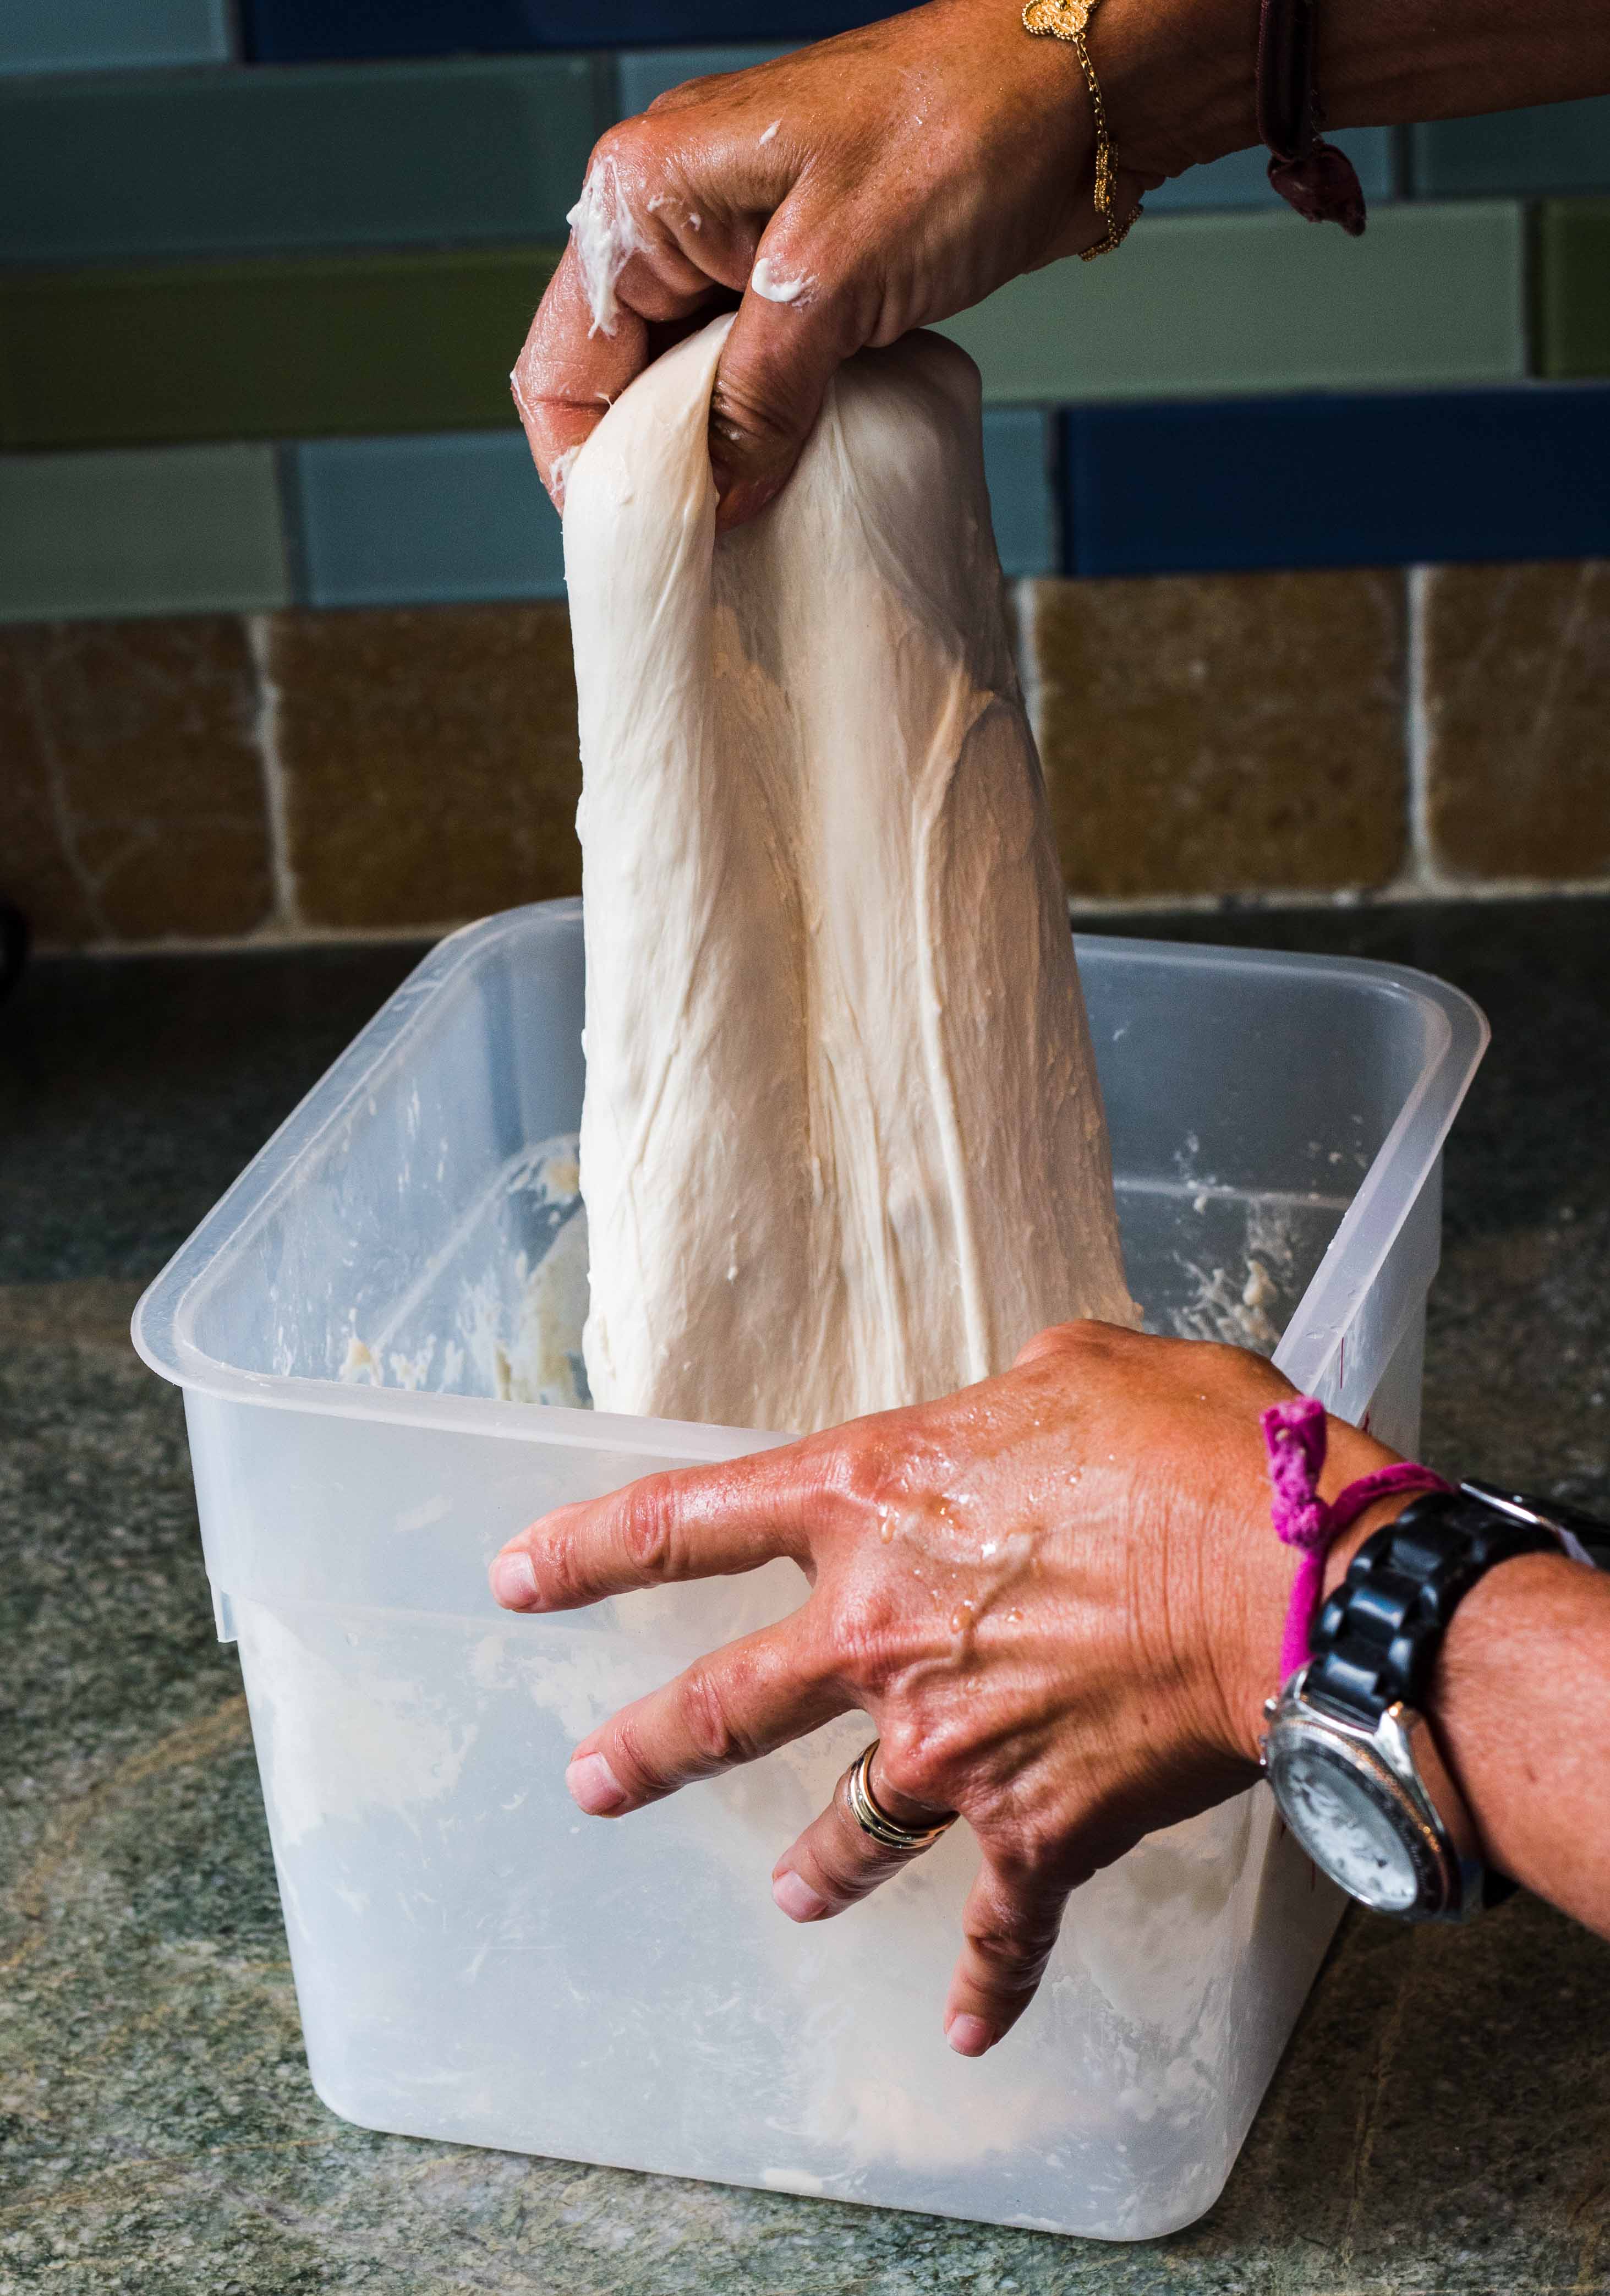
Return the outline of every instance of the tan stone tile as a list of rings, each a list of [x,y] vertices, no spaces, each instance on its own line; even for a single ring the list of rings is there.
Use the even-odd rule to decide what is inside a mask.
[[[1610,561],[1437,568],[1427,578],[1425,646],[1428,733],[1427,798],[1434,856],[1445,869],[1476,878],[1578,880],[1610,873]]]
[[[291,865],[302,914],[328,928],[434,925],[579,890],[580,863],[574,824],[580,779],[568,616],[563,603],[545,603],[283,614],[271,624],[270,662],[277,693],[277,744],[285,772]]]
[[[1362,570],[1042,582],[1035,585],[1029,640],[1041,746],[1066,880],[1071,893],[1086,898],[1338,889],[1381,883],[1400,869],[1405,845],[1404,628],[1402,578],[1385,571]]]
[[[26,911],[41,942],[142,941],[170,935],[228,937],[262,923],[272,905],[268,834],[260,763],[253,737],[257,687],[243,627],[233,617],[41,624],[0,628],[0,888]]]

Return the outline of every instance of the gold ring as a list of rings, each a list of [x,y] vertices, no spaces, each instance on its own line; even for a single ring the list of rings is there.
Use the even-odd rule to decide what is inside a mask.
[[[851,1812],[862,1830],[885,1848],[905,1852],[924,1850],[938,1840],[956,1821],[956,1812],[950,1813],[931,1827],[915,1830],[903,1826],[883,1808],[875,1798],[870,1786],[870,1764],[881,1741],[875,1739],[862,1751],[846,1775],[846,1792]]]

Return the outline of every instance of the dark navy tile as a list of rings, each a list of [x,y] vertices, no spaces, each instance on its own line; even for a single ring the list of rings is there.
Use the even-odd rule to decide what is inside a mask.
[[[305,442],[295,449],[296,499],[308,603],[332,606],[537,598],[563,594],[563,568],[560,521],[540,484],[523,434],[516,430]]]
[[[170,66],[225,62],[231,55],[227,0],[0,0],[0,75],[148,65]]]
[[[609,70],[603,60],[577,56],[207,73],[121,73],[86,78],[0,80],[0,249],[9,259],[60,265],[286,252],[309,248],[419,247],[561,237],[593,143],[609,118]]]
[[[1565,557],[1610,553],[1610,388],[1538,385],[1488,390],[1277,398],[1083,408],[1067,414],[1064,459],[1073,570],[1090,575]]]
[[[1575,102],[1511,111],[1478,118],[1420,124],[1411,130],[1413,189],[1418,194],[1438,196],[1500,193],[1526,193],[1610,190],[1610,95]]]
[[[242,15],[247,53],[257,62],[285,62],[327,59],[391,57],[747,42],[760,29],[783,42],[812,41],[897,12],[860,0],[774,0],[760,24],[751,0],[615,0],[605,9],[594,0],[243,0]]]
[[[994,536],[1003,573],[1009,578],[1052,574],[1061,570],[1060,521],[1054,477],[1054,418],[1037,407],[986,408],[984,414],[984,455]]]

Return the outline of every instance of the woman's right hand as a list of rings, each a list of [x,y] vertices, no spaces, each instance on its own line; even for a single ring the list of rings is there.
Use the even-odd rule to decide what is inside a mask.
[[[676,332],[741,298],[715,384],[711,439],[724,527],[754,515],[787,481],[838,365],[865,345],[885,345],[977,302],[1009,278],[1095,244],[1106,227],[1093,207],[1094,126],[1073,48],[1026,32],[1013,0],[928,0],[928,5],[750,70],[691,81],[609,132],[592,155],[578,225],[535,317],[513,375],[515,396],[543,483],[560,503],[566,463],[618,394]],[[1116,198],[1121,219],[1158,177],[1119,172]],[[1092,31],[1099,58],[1107,15],[1121,36],[1126,0],[1108,0]]]

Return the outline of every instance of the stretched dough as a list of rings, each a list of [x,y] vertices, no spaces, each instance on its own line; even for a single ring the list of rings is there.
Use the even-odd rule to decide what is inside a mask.
[[[568,473],[564,538],[582,730],[587,1076],[579,1152],[592,1262],[584,1365],[598,1409],[796,1431],[942,1394],[1003,1367],[1035,1330],[1075,1315],[1135,1320],[1123,1275],[1102,1111],[1037,760],[1011,667],[983,473],[978,376],[964,353],[930,335],[855,358],[838,376],[792,484],[759,520],[716,543],[706,422],[724,318],[657,360],[608,413]]]

